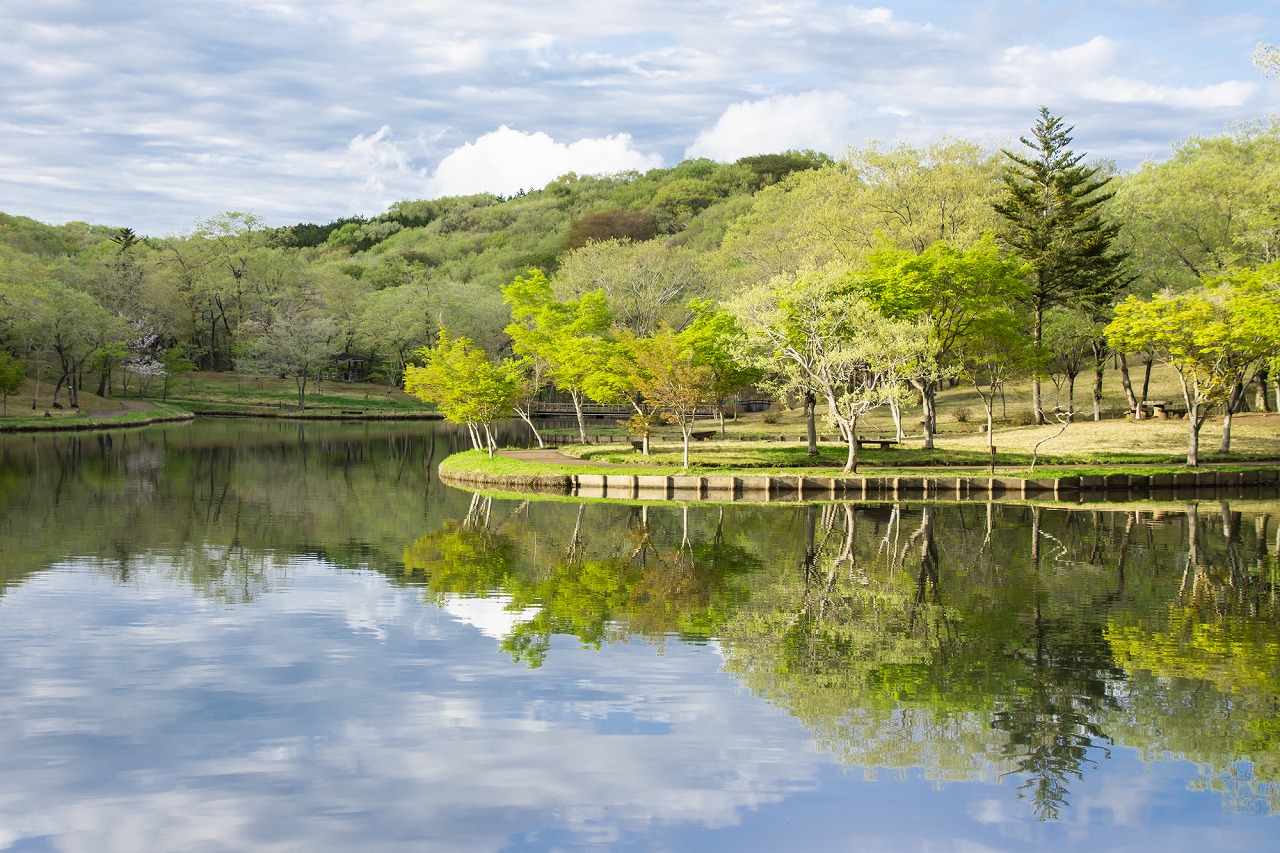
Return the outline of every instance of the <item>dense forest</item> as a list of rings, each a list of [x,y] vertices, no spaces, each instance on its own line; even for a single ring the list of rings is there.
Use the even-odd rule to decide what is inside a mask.
[[[0,383],[9,395],[33,380],[55,387],[54,402],[75,405],[81,389],[103,394],[136,393],[157,377],[189,369],[275,373],[338,372],[344,362],[393,386],[417,365],[444,364],[459,345],[494,362],[515,355],[524,373],[521,393],[648,397],[636,412],[671,416],[673,396],[732,394],[725,361],[753,366],[732,376],[800,402],[823,404],[843,431],[871,406],[922,406],[929,440],[932,397],[943,383],[968,381],[991,396],[1012,376],[1033,378],[1037,419],[1049,419],[1039,393],[1040,380],[1069,383],[1073,402],[1077,375],[1091,382],[1097,418],[1104,362],[1117,360],[1132,408],[1141,406],[1143,366],[1163,360],[1179,371],[1193,423],[1208,412],[1270,406],[1280,286],[1280,118],[1258,120],[1176,144],[1170,157],[1121,174],[1096,152],[1077,152],[1065,121],[1044,109],[1019,146],[994,152],[966,139],[943,138],[928,146],[869,144],[835,159],[809,151],[759,155],[728,164],[699,159],[640,174],[564,175],[541,189],[507,198],[489,194],[398,202],[380,216],[271,228],[250,212],[218,212],[180,236],[139,235],[127,223],[47,225],[16,214],[0,214]],[[578,381],[555,357],[565,352],[560,333],[614,347],[580,352],[601,365],[626,354],[632,379]],[[657,392],[655,360],[700,370],[700,387]]]

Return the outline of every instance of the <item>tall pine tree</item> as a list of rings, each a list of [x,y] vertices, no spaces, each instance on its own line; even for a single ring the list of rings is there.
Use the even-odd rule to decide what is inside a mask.
[[[1044,313],[1054,305],[1075,305],[1093,313],[1110,304],[1126,282],[1122,268],[1126,255],[1111,249],[1120,227],[1103,219],[1100,209],[1114,194],[1104,189],[1112,178],[1100,174],[1100,167],[1080,165],[1084,155],[1071,149],[1073,127],[1064,126],[1062,118],[1053,115],[1043,106],[1030,137],[1020,137],[1028,152],[1002,151],[1010,162],[1004,174],[1005,197],[993,206],[1004,219],[1003,240],[1033,269],[1026,301],[1032,311],[1034,344],[1041,351]],[[1045,423],[1039,374],[1033,380],[1033,407],[1037,423]]]

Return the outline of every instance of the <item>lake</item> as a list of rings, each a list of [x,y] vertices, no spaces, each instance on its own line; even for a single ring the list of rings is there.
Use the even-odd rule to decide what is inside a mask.
[[[1267,850],[1280,842],[1280,501],[1208,500],[1085,506],[967,503],[659,504],[479,497],[437,482],[434,467],[466,438],[448,426],[201,420],[109,434],[0,437],[0,849],[28,851],[411,850],[874,850],[878,851]]]

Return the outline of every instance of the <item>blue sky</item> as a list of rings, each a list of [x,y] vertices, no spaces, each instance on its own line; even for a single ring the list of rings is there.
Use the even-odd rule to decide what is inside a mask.
[[[1167,156],[1175,142],[1279,111],[1280,79],[1265,77],[1251,62],[1256,43],[1280,41],[1280,3],[1125,0],[846,3],[820,0],[740,0],[518,3],[501,0],[368,0],[358,3],[317,0],[7,0],[0,8],[0,210],[56,223],[79,219],[158,234],[186,232],[196,220],[226,210],[252,210],[273,226],[378,212],[400,199],[538,187],[563,172],[595,173],[673,165],[691,155],[723,160],[789,148],[815,148],[835,155],[871,139],[925,143],[950,134],[997,146],[1017,141],[1043,103],[1075,125],[1077,148],[1127,167]]]

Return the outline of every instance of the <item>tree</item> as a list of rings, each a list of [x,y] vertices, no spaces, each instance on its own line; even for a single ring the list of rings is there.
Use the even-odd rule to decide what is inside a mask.
[[[679,337],[692,351],[695,364],[707,367],[711,372],[711,399],[717,404],[722,438],[725,433],[725,410],[727,401],[743,390],[755,384],[761,377],[760,369],[744,357],[747,349],[746,335],[731,313],[714,309],[709,301],[695,300],[688,306],[694,314],[694,321],[679,333]]]
[[[52,404],[55,408],[61,408],[58,398],[63,387],[68,389],[69,405],[78,406],[79,379],[84,366],[98,349],[122,338],[125,332],[122,321],[110,313],[87,293],[54,280],[40,282],[38,297],[31,305],[31,312],[24,322],[30,343],[28,349],[55,354],[61,371],[54,390]]]
[[[1092,351],[1092,346],[1098,335],[1098,326],[1080,310],[1056,306],[1046,313],[1044,325],[1045,352],[1040,359],[1040,368],[1049,374],[1059,392],[1057,405],[1061,406],[1061,385],[1066,384],[1066,416],[1073,421],[1076,411],[1075,400],[1075,386],[1078,375],[1085,369]]]
[[[689,446],[698,406],[709,401],[714,393],[715,374],[709,366],[697,363],[697,354],[688,340],[684,340],[665,326],[649,338],[631,338],[630,346],[634,368],[633,388],[658,412],[669,422],[676,424],[681,431],[683,446],[683,468],[689,468]]]
[[[1105,330],[1112,347],[1128,352],[1150,347],[1159,359],[1170,365],[1178,374],[1187,411],[1189,433],[1188,438],[1187,465],[1198,465],[1198,434],[1212,406],[1224,406],[1224,447],[1229,447],[1231,403],[1234,392],[1248,381],[1249,373],[1262,360],[1280,352],[1280,311],[1273,293],[1263,294],[1237,289],[1229,279],[1191,292],[1175,295],[1158,295],[1145,302],[1132,296],[1116,307],[1116,317]]]
[[[782,393],[811,391],[827,402],[826,421],[837,427],[848,448],[844,473],[856,471],[857,427],[860,417],[884,403],[896,377],[890,366],[893,355],[920,345],[920,336],[914,324],[888,319],[850,285],[850,275],[840,270],[810,270],[797,277],[781,277],[764,286],[754,288],[734,301],[732,308],[757,351],[761,365],[772,374],[771,381]]]
[[[918,324],[927,341],[914,365],[903,365],[903,374],[922,396],[924,421],[924,448],[933,448],[936,429],[936,395],[942,382],[960,375],[965,338],[980,334],[986,325],[1008,323],[1012,305],[1027,292],[1023,276],[1027,270],[1014,259],[1005,257],[989,234],[965,250],[944,241],[936,242],[920,252],[883,246],[871,256],[869,266],[858,278],[872,300],[886,316]]]
[[[644,241],[655,237],[656,227],[652,215],[644,211],[621,209],[612,209],[588,213],[571,221],[564,245],[565,250],[577,249],[594,242],[600,242],[614,239],[632,241]]]
[[[1123,226],[1139,278],[1141,297],[1167,288],[1180,292],[1199,286],[1204,278],[1226,274],[1230,269],[1265,264],[1280,256],[1280,229],[1276,224],[1275,198],[1280,194],[1280,117],[1234,125],[1229,132],[1215,136],[1194,136],[1175,145],[1171,156],[1161,161],[1149,161],[1118,180],[1114,201],[1107,206]]]
[[[994,443],[994,408],[997,395],[1003,400],[1004,386],[1011,379],[1024,375],[1032,368],[1036,360],[1027,340],[1024,326],[1012,312],[994,316],[990,322],[984,323],[962,341],[961,363],[964,376],[973,384],[983,403],[986,416],[986,431],[993,475],[996,461],[996,447]]]
[[[384,366],[388,391],[399,384],[405,367],[414,352],[425,341],[431,343],[437,328],[437,318],[434,301],[426,287],[411,283],[375,291],[366,295],[362,301],[359,319],[357,323],[357,342],[371,352],[379,355]]]
[[[1042,348],[1044,314],[1051,306],[1067,303],[1108,303],[1125,281],[1121,268],[1126,256],[1112,248],[1120,227],[1103,219],[1102,207],[1113,195],[1104,190],[1111,178],[1102,175],[1101,167],[1080,165],[1084,156],[1071,150],[1071,129],[1044,106],[1030,136],[1019,138],[1030,153],[1002,152],[1011,163],[1004,174],[1005,196],[993,206],[1004,220],[1002,239],[1030,266],[1029,287],[1025,299],[1033,314],[1032,334],[1036,349]],[[1039,373],[1033,377],[1033,408],[1037,423],[1045,423]]]
[[[569,395],[574,406],[581,440],[587,441],[583,406],[594,375],[607,362],[611,343],[608,338],[611,316],[604,292],[598,290],[564,302],[555,299],[549,282],[540,270],[531,270],[527,277],[518,276],[503,289],[504,300],[511,306],[513,321],[506,329],[516,354],[538,360],[546,365],[545,375],[561,391]]]
[[[408,365],[405,371],[405,390],[424,401],[435,403],[447,420],[467,426],[475,449],[486,449],[489,456],[493,456],[496,444],[493,425],[496,420],[509,415],[521,390],[521,380],[518,364],[509,360],[497,364],[467,337],[453,338],[446,328],[441,328],[436,346],[421,348],[417,354],[423,361],[422,366]]]
[[[252,371],[294,378],[297,390],[299,410],[305,410],[305,394],[309,380],[318,378],[341,348],[336,325],[330,318],[308,314],[297,310],[278,314],[268,327],[247,342],[241,350],[241,367]]]
[[[1255,49],[1254,60],[1256,65],[1267,75],[1273,75],[1280,74],[1280,48],[1275,45],[1264,43],[1258,43]]]
[[[554,292],[561,298],[579,298],[596,291],[602,291],[607,299],[615,324],[643,337],[653,333],[664,323],[675,329],[681,328],[690,320],[691,314],[687,306],[692,299],[707,296],[708,280],[695,253],[678,246],[669,246],[663,241],[631,242],[609,238],[566,253],[552,282]]]
[[[945,241],[963,250],[984,239],[999,223],[991,204],[998,199],[1001,183],[999,165],[977,142],[952,138],[944,138],[922,149],[903,142],[886,149],[874,141],[862,149],[851,149],[842,162],[861,185],[856,206],[850,214],[858,222],[868,249],[885,240],[902,249],[922,253],[939,241]]]
[[[160,361],[163,368],[162,377],[163,381],[162,396],[162,402],[166,402],[171,380],[177,376],[188,374],[196,368],[190,356],[189,349],[186,344],[178,344],[168,349],[162,354]]]
[[[26,378],[26,365],[0,349],[0,396],[3,402],[3,415],[7,417],[7,401],[8,397],[17,393],[21,388]]]

